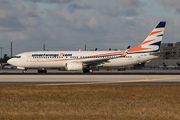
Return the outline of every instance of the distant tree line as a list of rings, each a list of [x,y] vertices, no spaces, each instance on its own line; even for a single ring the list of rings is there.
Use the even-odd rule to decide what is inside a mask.
[[[7,53],[6,55],[5,53],[3,58],[0,58],[0,63],[7,63],[7,62],[10,58],[11,57],[7,56]]]

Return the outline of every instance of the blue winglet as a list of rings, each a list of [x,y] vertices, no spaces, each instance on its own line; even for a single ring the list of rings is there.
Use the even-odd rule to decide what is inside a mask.
[[[166,23],[167,22],[160,22],[157,26],[156,28],[160,28],[165,27]]]

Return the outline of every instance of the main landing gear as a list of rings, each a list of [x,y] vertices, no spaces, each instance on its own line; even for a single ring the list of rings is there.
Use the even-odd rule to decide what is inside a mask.
[[[38,73],[48,73],[46,72],[48,71],[43,68],[39,69],[38,68]]]
[[[91,68],[84,68],[83,71],[83,73],[93,73],[93,69]]]
[[[38,73],[47,73],[47,70],[38,70]]]

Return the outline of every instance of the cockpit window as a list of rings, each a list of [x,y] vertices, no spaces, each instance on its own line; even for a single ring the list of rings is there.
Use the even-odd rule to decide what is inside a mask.
[[[21,56],[12,56],[12,58],[21,58]]]

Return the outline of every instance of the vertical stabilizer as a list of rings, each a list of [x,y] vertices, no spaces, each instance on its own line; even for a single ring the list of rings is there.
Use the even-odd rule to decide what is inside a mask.
[[[163,66],[166,67],[168,66],[163,62]]]
[[[158,52],[160,48],[161,43],[163,36],[166,23],[166,22],[163,21],[159,23],[152,31],[143,42],[140,46],[130,49],[129,52]]]

